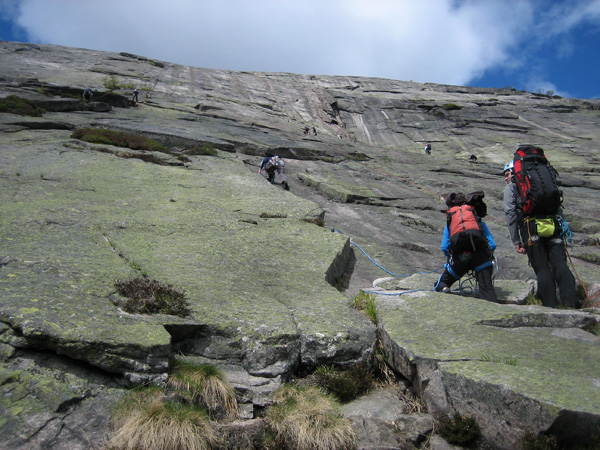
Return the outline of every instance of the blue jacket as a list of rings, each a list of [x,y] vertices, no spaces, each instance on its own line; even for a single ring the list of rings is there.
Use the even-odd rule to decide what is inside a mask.
[[[447,256],[449,256],[450,244],[450,233],[447,225],[444,229],[443,237],[441,247],[442,252]],[[497,247],[495,241],[489,229],[483,220],[481,223],[489,246],[492,253]]]
[[[264,167],[268,162],[271,158],[272,157],[268,156],[264,158],[262,162],[260,167],[261,169],[264,168]]]

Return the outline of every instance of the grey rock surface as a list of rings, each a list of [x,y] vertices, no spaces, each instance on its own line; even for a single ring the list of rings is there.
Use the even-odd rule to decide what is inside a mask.
[[[106,438],[110,409],[128,385],[166,380],[173,353],[203,359],[225,367],[235,383],[247,419],[269,404],[272,391],[290,377],[306,374],[322,363],[345,366],[371,359],[380,333],[393,367],[416,384],[434,414],[458,411],[487,420],[497,404],[531,397],[533,423],[513,418],[517,430],[581,433],[572,420],[591,427],[597,423],[597,381],[579,359],[597,353],[598,340],[588,332],[597,315],[571,312],[559,314],[521,306],[532,287],[533,271],[511,246],[503,219],[501,169],[520,141],[540,144],[561,175],[566,215],[576,236],[571,253],[578,278],[589,286],[590,296],[598,291],[599,264],[599,102],[545,96],[509,89],[482,89],[367,78],[236,72],[188,67],[129,54],[0,41],[0,98],[15,94],[34,101],[46,110],[41,118],[0,113],[0,283],[1,439],[16,448],[82,448]],[[444,221],[442,196],[452,191],[482,190],[486,192],[487,222],[498,243],[496,288],[503,305],[426,293],[414,300],[384,295],[408,289],[430,289],[444,260],[439,248]],[[143,274],[186,290],[193,313],[187,317],[128,315],[119,308],[113,281]],[[148,152],[82,142],[70,137],[73,130],[85,127],[108,128],[156,139],[169,149],[165,152]],[[565,358],[539,359],[517,342],[523,356],[495,348],[499,336],[518,336],[533,347],[555,344]],[[284,157],[291,191],[269,184],[256,173],[266,153]],[[377,289],[378,330],[348,302],[360,289]],[[488,330],[479,335],[491,361],[465,344],[464,318],[479,314],[477,321],[466,322],[470,330]],[[550,399],[547,387],[564,379],[560,372],[570,373],[581,389]],[[515,442],[496,438],[512,426],[491,420],[484,435],[503,449]],[[217,157],[198,155],[198,148],[207,143],[217,149]],[[92,103],[84,103],[79,98],[87,86],[95,90]],[[523,380],[550,377],[548,383],[531,386],[517,376],[521,368]],[[130,103],[133,85],[142,91],[139,108]],[[485,397],[481,385],[500,392],[494,399]],[[440,340],[438,326],[457,333]],[[303,135],[304,125],[317,128],[317,135]],[[389,275],[391,279],[373,288],[373,280]],[[428,348],[405,344],[406,335]],[[469,151],[479,156],[477,164],[466,161]],[[433,144],[430,157],[422,151],[426,142]],[[571,373],[571,367],[583,369],[581,378]],[[480,367],[494,369],[479,378]],[[505,361],[528,362],[523,368]]]
[[[377,294],[377,312],[383,345],[392,366],[415,384],[430,413],[437,417],[452,416],[455,412],[475,419],[481,429],[483,442],[492,443],[492,448],[519,448],[522,437],[528,432],[536,434],[550,430],[564,443],[575,442],[593,444],[597,438],[594,434],[600,423],[600,394],[598,387],[600,368],[600,341],[590,331],[600,324],[600,315],[582,311],[555,310],[534,306],[501,305],[471,298],[439,293],[415,292],[400,296],[385,296]],[[418,320],[419,327],[410,326]]]

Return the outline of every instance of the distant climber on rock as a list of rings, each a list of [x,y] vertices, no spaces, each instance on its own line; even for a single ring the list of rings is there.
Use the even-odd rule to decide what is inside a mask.
[[[305,125],[304,130],[304,134],[307,135],[309,134],[310,130],[310,129],[308,125]]]
[[[132,98],[132,102],[135,106],[139,106],[139,92],[137,88],[133,90]]]
[[[468,161],[471,162],[477,162],[477,156],[472,153],[469,153],[469,156]]]
[[[263,160],[259,169],[259,174],[263,175],[262,174],[262,170],[266,171],[268,181],[273,185],[275,181],[275,174],[276,172],[285,190],[289,190],[289,187],[285,173],[285,164],[283,160],[277,156],[266,156]]]
[[[93,93],[91,88],[87,88],[82,94],[84,99],[89,103],[91,102],[93,97]]]
[[[449,259],[444,271],[435,287],[437,292],[450,292],[450,287],[470,270],[474,271],[479,288],[479,297],[487,301],[498,302],[492,281],[493,267],[493,252],[496,248],[496,243],[488,227],[481,219],[487,212],[487,205],[483,202],[484,194],[481,190],[470,194],[452,193],[446,197],[446,204],[448,208],[446,212],[446,226],[444,230],[441,249]]]
[[[313,136],[317,136],[317,131],[315,127],[313,125],[312,129],[313,133]]]
[[[428,155],[432,154],[431,153],[431,144],[429,143],[427,143],[425,147],[425,153]]]

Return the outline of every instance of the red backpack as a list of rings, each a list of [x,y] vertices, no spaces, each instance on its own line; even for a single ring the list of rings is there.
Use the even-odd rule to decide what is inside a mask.
[[[451,248],[453,253],[459,253],[467,251],[471,252],[486,249],[488,245],[480,218],[477,213],[475,207],[467,204],[458,206],[454,206],[446,211]]]
[[[514,179],[521,201],[523,211],[526,216],[535,215],[552,215],[556,214],[562,202],[562,192],[558,187],[557,179],[558,173],[550,164],[544,154],[543,149],[530,145],[523,145],[518,147],[514,155]]]

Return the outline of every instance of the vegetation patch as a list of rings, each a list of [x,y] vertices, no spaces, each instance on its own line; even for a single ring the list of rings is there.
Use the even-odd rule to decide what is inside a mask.
[[[360,311],[362,311],[376,326],[378,321],[374,296],[361,290],[351,301],[351,306]]]
[[[480,429],[475,420],[470,417],[464,417],[457,413],[456,412],[453,418],[449,418],[445,417],[439,420],[438,425],[438,434],[451,444],[461,445],[468,447],[474,445],[481,435]]]
[[[542,304],[541,299],[537,298],[534,292],[530,292],[526,298],[525,300],[525,304],[528,305],[534,305],[541,306]]]
[[[370,158],[370,157],[365,154],[361,152],[349,152],[346,157],[349,160],[362,161],[366,161],[372,158]]]
[[[365,366],[361,364],[342,371],[336,371],[333,365],[327,365],[319,366],[315,372],[314,377],[316,384],[337,398],[340,402],[345,403],[353,400],[369,391],[372,387],[373,383],[373,373]]]
[[[138,150],[147,150],[152,151],[167,152],[167,148],[156,140],[133,134],[114,130],[98,128],[84,128],[75,130],[70,137],[92,143],[118,146]]]
[[[537,435],[529,431],[523,437],[521,441],[523,446],[523,450],[561,450],[557,440],[555,436],[545,435],[541,434]]]
[[[190,402],[199,406],[206,410],[212,419],[232,419],[237,417],[237,403],[233,387],[226,379],[223,373],[218,367],[207,364],[196,364],[183,359],[174,363],[173,372],[167,384],[180,395],[189,399]]]
[[[318,217],[308,218],[307,217],[300,219],[304,222],[314,224],[318,226],[323,227],[325,223],[324,218],[320,216],[316,216]]]
[[[41,117],[46,111],[40,107],[33,101],[13,95],[0,99],[0,113],[8,113],[28,116],[37,117]]]
[[[186,295],[184,291],[179,291],[169,284],[164,284],[158,281],[142,277],[125,280],[115,280],[115,286],[118,293],[122,296],[127,298],[122,307],[125,311],[135,314],[166,314],[186,317],[191,313]]]
[[[192,155],[198,155],[217,156],[218,154],[217,150],[211,145],[207,143],[206,143],[201,146],[197,145],[195,146],[191,149],[187,151],[187,154]]]
[[[121,88],[126,89],[132,89],[136,86],[131,82],[127,83],[121,83],[115,75],[110,75],[103,79],[103,86],[110,92]]]
[[[207,450],[218,447],[220,443],[219,435],[211,425],[207,414],[202,408],[165,396],[161,389],[153,387],[134,391],[125,396],[116,409],[111,421],[114,434],[108,445],[108,450],[141,449],[190,449]]]
[[[195,364],[186,360],[175,360],[173,364],[172,372],[164,388],[153,386],[133,390],[127,393],[118,404],[111,417],[111,427],[114,433],[106,450],[143,449],[203,449],[227,448],[210,421],[237,418],[237,404],[233,388],[217,367],[206,364]]]
[[[259,217],[262,218],[287,218],[287,215],[285,214],[275,214],[263,212],[264,213],[261,213]]]
[[[456,104],[451,103],[448,103],[441,105],[441,108],[448,111],[455,110],[461,110],[462,108],[461,106]]]
[[[273,450],[353,450],[357,447],[357,437],[350,421],[342,416],[339,403],[330,395],[317,387],[308,385],[288,384],[278,389],[274,394],[272,406],[268,409],[266,418],[267,436],[266,448]]]

